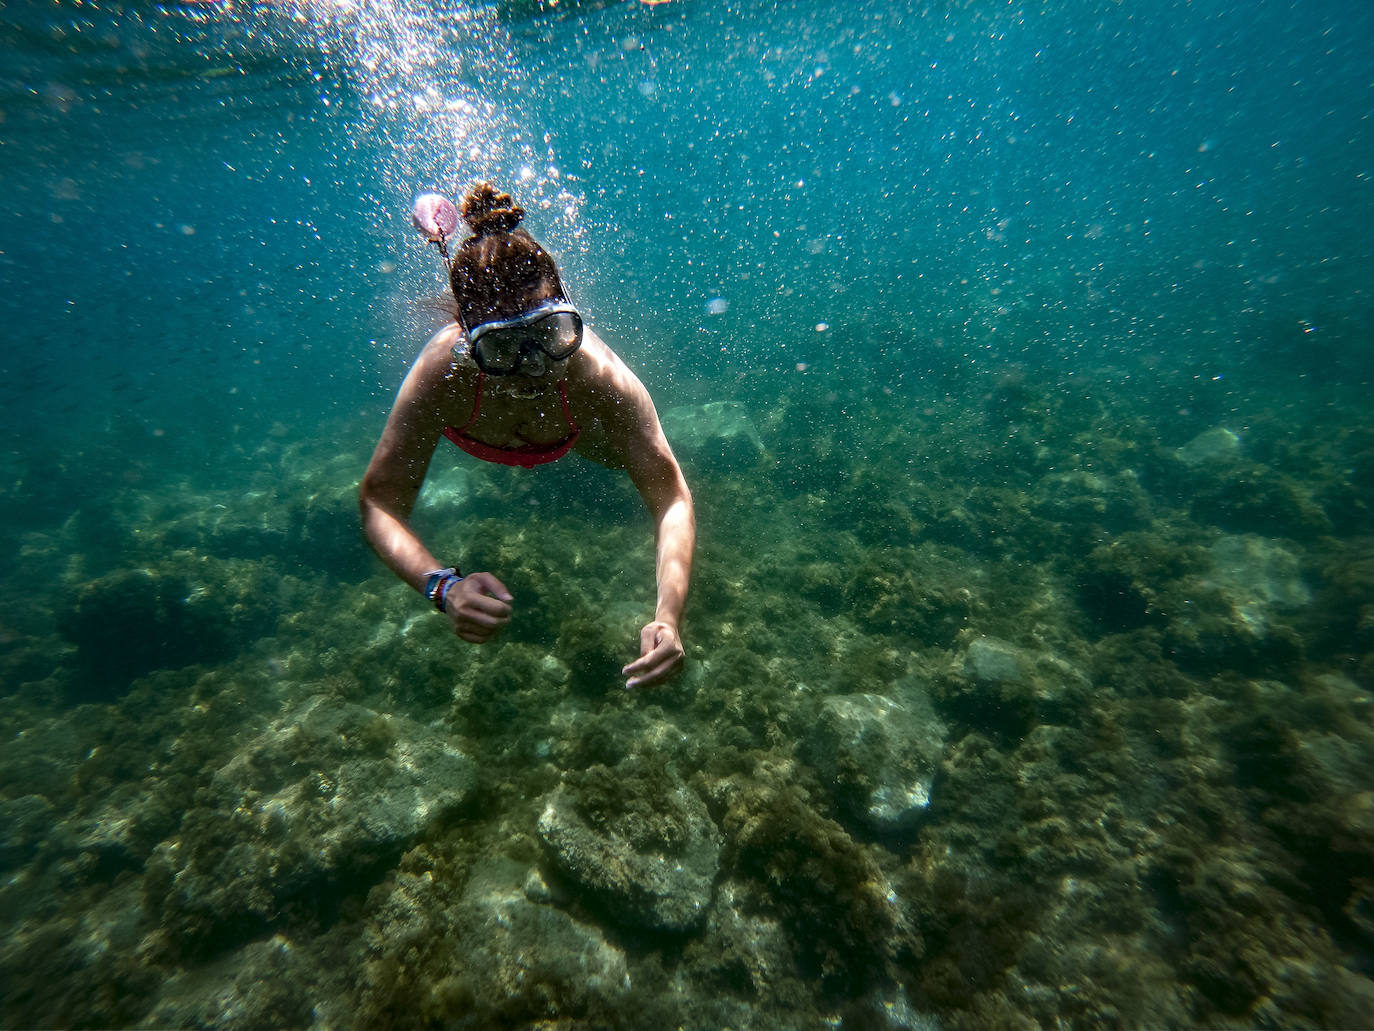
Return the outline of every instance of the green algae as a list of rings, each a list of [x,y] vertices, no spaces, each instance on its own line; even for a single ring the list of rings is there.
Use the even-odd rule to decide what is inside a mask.
[[[685,630],[689,664],[681,679],[652,691],[624,693],[618,676],[653,600],[649,526],[618,487],[556,507],[569,484],[478,470],[461,499],[422,515],[468,567],[494,570],[516,594],[516,619],[496,643],[476,649],[455,640],[442,620],[359,551],[307,579],[288,574],[300,549],[330,533],[355,534],[337,484],[314,471],[221,509],[160,499],[113,518],[111,563],[28,617],[29,640],[0,652],[19,693],[6,725],[17,735],[0,760],[15,825],[0,847],[13,884],[0,890],[0,915],[41,952],[0,949],[8,1009],[18,1021],[130,1023],[201,1012],[214,971],[262,972],[243,1010],[304,1027],[303,991],[340,1026],[727,1026],[878,1026],[894,991],[945,1027],[1349,1024],[1366,1011],[1372,935],[1369,700],[1374,594],[1367,539],[1337,534],[1366,500],[1358,488],[1335,486],[1329,443],[1319,436],[1253,443],[1216,495],[1202,495],[1174,452],[1122,398],[1072,402],[1024,373],[993,385],[981,410],[868,400],[804,433],[806,404],[786,393],[756,421],[774,463],[754,482],[706,473],[693,481],[703,534]],[[616,918],[619,888],[588,888],[550,868],[539,817],[562,783],[591,832],[668,856],[688,840],[685,812],[662,801],[683,789],[702,799],[722,842],[701,922],[667,934]],[[403,840],[325,864],[308,826],[331,827],[332,772],[343,762],[405,763],[422,734],[395,717],[408,717],[474,760],[474,798]],[[877,752],[856,746],[828,764],[813,753],[827,698],[901,695],[922,683],[948,730],[926,811],[908,833],[885,836],[851,817],[875,784]],[[267,748],[258,735],[308,697],[355,708],[325,735],[301,724]],[[321,775],[296,824],[252,809],[310,770]],[[109,671],[99,705],[70,706],[98,654],[132,641]],[[107,627],[79,609],[125,593],[136,618]],[[214,775],[240,756],[254,791],[232,804]],[[226,891],[197,900],[178,895],[177,884],[221,870]],[[124,948],[93,958],[73,944],[99,929]],[[34,559],[71,547],[71,526],[29,544]],[[993,461],[989,441],[1011,431],[1028,443]],[[498,947],[477,930],[502,912],[511,920]],[[1258,477],[1281,488],[1222,504]],[[873,446],[858,465],[845,441],[869,431]],[[508,962],[523,949],[538,971],[519,981]],[[43,986],[78,984],[58,1005]],[[146,648],[175,629],[196,639]],[[579,978],[577,955],[606,976]],[[1306,505],[1346,512],[1324,523]],[[564,944],[539,953],[537,933]]]

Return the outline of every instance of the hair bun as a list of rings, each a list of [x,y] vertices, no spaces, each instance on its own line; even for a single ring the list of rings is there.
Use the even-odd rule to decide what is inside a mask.
[[[477,238],[501,232],[509,232],[515,229],[523,219],[526,210],[515,204],[509,193],[499,192],[489,183],[479,182],[470,189],[463,202],[462,215]]]

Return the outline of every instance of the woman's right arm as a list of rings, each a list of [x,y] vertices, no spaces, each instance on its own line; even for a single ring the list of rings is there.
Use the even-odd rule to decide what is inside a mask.
[[[417,591],[423,591],[426,573],[442,566],[409,527],[408,521],[443,428],[442,395],[449,366],[446,352],[436,349],[437,336],[415,362],[399,391],[380,440],[360,483],[359,498],[363,528],[369,544],[388,567]]]
[[[363,529],[369,543],[385,564],[416,591],[424,592],[428,573],[444,567],[411,529],[408,522],[445,422],[444,411],[448,403],[451,337],[442,331],[431,340],[401,386],[380,440],[360,484],[359,497]],[[489,572],[473,572],[448,590],[444,608],[457,636],[477,645],[490,640],[510,619],[512,597],[501,582]]]

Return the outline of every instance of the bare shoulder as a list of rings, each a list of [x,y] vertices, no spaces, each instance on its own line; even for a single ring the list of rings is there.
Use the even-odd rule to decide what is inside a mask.
[[[404,407],[421,406],[446,411],[453,402],[456,394],[472,379],[469,370],[454,361],[453,348],[463,340],[462,330],[457,325],[449,325],[436,332],[423,347],[410,369],[399,391],[393,412]]]
[[[576,399],[600,416],[609,418],[624,417],[646,406],[651,413],[654,407],[647,391],[637,376],[611,348],[591,330],[587,330],[582,348],[578,353],[576,366],[570,370],[569,387]]]
[[[580,425],[586,430],[578,451],[605,465],[624,468],[636,457],[649,453],[662,453],[668,450],[653,401],[640,379],[600,337],[588,330],[582,347],[569,371],[569,396]]]
[[[453,347],[463,342],[463,330],[455,323],[451,323],[433,334],[421,351],[413,367],[412,372],[418,372],[427,379],[434,377],[444,378],[453,371]]]

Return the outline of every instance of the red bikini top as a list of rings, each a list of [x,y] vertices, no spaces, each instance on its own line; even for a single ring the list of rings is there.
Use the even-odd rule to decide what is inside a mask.
[[[564,418],[571,432],[564,440],[549,444],[526,443],[515,447],[503,447],[482,442],[467,435],[466,431],[473,426],[480,413],[485,374],[479,371],[473,410],[469,419],[461,428],[446,426],[443,430],[444,435],[466,453],[482,461],[516,467],[529,468],[555,461],[568,453],[574,447],[581,430],[572,420],[569,409],[565,379],[558,381]]]

